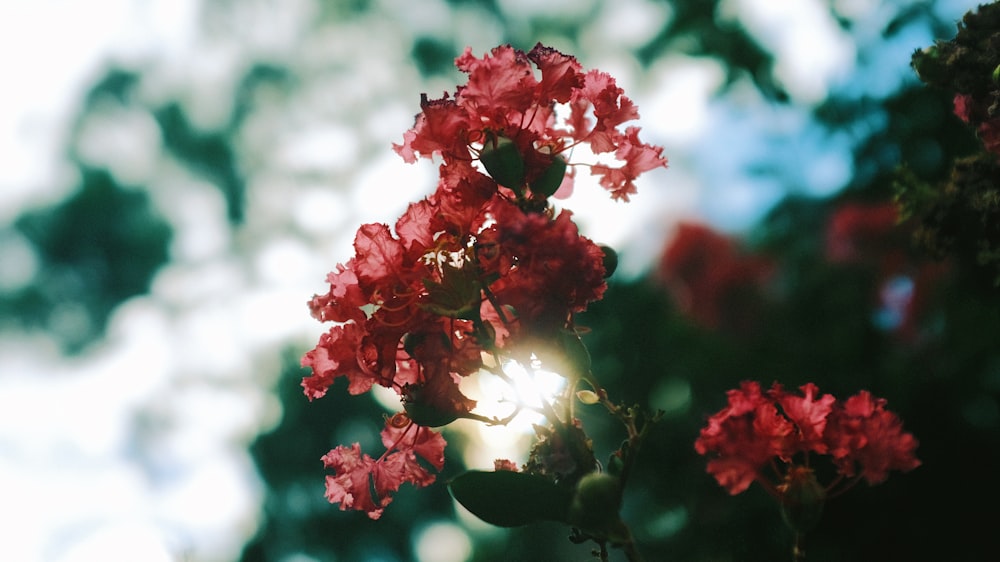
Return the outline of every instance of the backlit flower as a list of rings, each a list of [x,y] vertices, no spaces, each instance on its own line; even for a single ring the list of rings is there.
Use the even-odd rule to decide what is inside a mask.
[[[408,482],[418,487],[424,487],[434,482],[435,476],[426,469],[418,458],[439,470],[443,467],[445,440],[439,434],[411,422],[402,413],[388,419],[381,435],[386,451],[376,460],[361,452],[360,445],[356,443],[349,447],[341,445],[324,455],[322,460],[325,467],[334,470],[334,474],[326,477],[326,497],[332,503],[339,503],[341,510],[356,510],[366,512],[371,519],[380,519],[385,507],[392,501],[392,494],[404,483]]]
[[[438,185],[431,195],[410,205],[394,225],[375,223],[360,225],[354,240],[354,255],[327,276],[328,291],[309,300],[310,312],[318,321],[334,323],[300,362],[311,371],[300,383],[309,399],[320,399],[339,378],[346,378],[349,394],[361,394],[377,385],[395,390],[405,411],[391,418],[382,434],[386,452],[376,460],[362,453],[358,445],[335,447],[322,460],[335,474],[327,478],[327,498],[343,508],[360,510],[377,519],[403,481],[424,487],[435,479],[423,464],[442,467],[444,440],[430,429],[464,417],[494,424],[505,422],[474,414],[475,402],[462,394],[460,380],[484,367],[484,356],[501,371],[505,361],[531,358],[534,344],[556,343],[574,330],[574,315],[602,297],[606,288],[605,251],[580,234],[569,210],[554,212],[547,198],[568,190],[576,167],[588,167],[614,199],[629,200],[639,174],[667,164],[660,148],[640,142],[639,127],[623,125],[639,116],[635,107],[609,75],[595,71],[585,72],[574,58],[539,44],[528,53],[503,45],[478,59],[468,49],[456,59],[456,67],[468,76],[467,83],[435,100],[423,95],[414,125],[393,148],[407,163],[430,157],[440,161]],[[603,155],[600,163],[569,161],[574,146],[588,144],[592,153]],[[551,438],[553,471],[566,469],[559,458],[563,451]]]

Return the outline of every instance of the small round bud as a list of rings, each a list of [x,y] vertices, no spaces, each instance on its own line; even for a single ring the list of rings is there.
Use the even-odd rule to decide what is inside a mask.
[[[422,386],[409,384],[404,387],[402,403],[405,412],[412,422],[425,427],[438,427],[446,425],[461,417],[460,412],[453,410],[446,410],[428,402]]]
[[[517,147],[511,139],[504,137],[495,137],[491,135],[487,139],[480,153],[480,161],[494,180],[499,184],[515,191],[519,195],[523,195],[525,174],[525,165],[524,160]]]
[[[531,184],[531,190],[533,194],[548,197],[554,194],[558,189],[565,178],[567,166],[567,162],[561,155],[555,155],[552,162]]]
[[[605,270],[604,277],[609,278],[614,273],[617,268],[619,259],[616,251],[609,246],[601,244],[599,246],[604,255],[603,258],[603,265]]]
[[[616,532],[621,524],[619,513],[622,501],[622,492],[620,478],[604,473],[594,472],[586,475],[578,482],[574,496],[569,508],[568,522],[586,532],[601,536],[607,536]]]

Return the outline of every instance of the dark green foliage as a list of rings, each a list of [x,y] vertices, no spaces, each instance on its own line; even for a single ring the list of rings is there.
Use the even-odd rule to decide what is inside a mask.
[[[119,68],[112,68],[88,91],[86,102],[88,107],[92,107],[101,100],[105,98],[110,98],[120,104],[128,103],[132,94],[140,79],[138,73]]]
[[[410,534],[417,522],[452,518],[451,500],[443,483],[420,491],[404,485],[380,520],[372,521],[360,512],[342,512],[324,499],[324,477],[327,473],[320,459],[329,450],[345,442],[359,441],[364,451],[377,457],[383,451],[378,432],[382,429],[382,420],[377,416],[378,407],[369,396],[350,396],[342,384],[334,385],[327,396],[312,402],[306,399],[299,384],[303,371],[298,366],[298,356],[288,353],[284,373],[278,380],[276,389],[281,401],[283,412],[281,423],[271,431],[258,437],[250,449],[268,491],[264,506],[264,523],[257,535],[245,548],[242,559],[247,562],[279,560],[296,553],[308,554],[319,559],[365,560],[377,550],[390,560],[409,560],[411,556]],[[458,462],[453,458],[447,458],[446,470],[452,472]],[[448,447],[447,454],[457,454],[457,448]],[[419,512],[420,520],[413,518]]]
[[[77,192],[61,204],[22,215],[14,225],[32,244],[39,257],[40,266],[35,281],[1,303],[3,317],[28,328],[43,328],[52,332],[68,351],[77,351],[102,336],[108,318],[115,306],[128,298],[145,293],[156,270],[167,261],[171,229],[151,205],[145,192],[120,186],[109,173],[103,170],[84,169]]]
[[[228,218],[232,224],[242,223],[244,210],[245,181],[237,166],[236,160],[231,147],[231,139],[227,131],[202,132],[193,127],[179,104],[170,103],[154,112],[156,120],[160,126],[165,147],[178,158],[198,173],[202,174],[220,189],[226,201]]]
[[[924,465],[872,488],[862,483],[844,495],[830,500],[804,545],[809,561],[990,559],[1000,547],[991,517],[979,515],[1000,501],[1000,491],[990,483],[1000,464],[1000,298],[961,266],[940,277],[927,299],[918,339],[906,339],[875,321],[882,273],[874,263],[831,263],[824,254],[826,227],[835,209],[846,201],[888,202],[901,163],[926,182],[946,179],[953,161],[975,149],[976,139],[952,116],[950,96],[911,83],[883,100],[835,90],[813,115],[833,132],[850,131],[854,144],[854,173],[845,193],[829,199],[787,198],[747,235],[752,250],[775,260],[776,278],[738,330],[711,330],[688,320],[654,279],[612,283],[604,299],[578,318],[592,361],[592,370],[617,402],[668,411],[646,440],[625,491],[622,512],[647,560],[789,560],[793,538],[775,501],[756,485],[738,496],[730,496],[705,472],[706,459],[695,453],[692,445],[707,417],[725,404],[725,392],[746,379],[795,387],[810,381],[842,398],[864,389],[886,398],[921,444],[916,453]],[[727,64],[729,82],[748,74],[764,94],[778,102],[787,98],[772,76],[773,58],[742,29],[719,22],[717,2],[671,2],[672,17],[656,37],[637,54],[647,64],[670,52],[717,57]],[[496,539],[479,539],[474,562],[582,560],[586,555],[566,544],[564,524],[544,523],[506,531]],[[596,457],[605,459],[623,437],[621,427],[598,406],[578,410],[586,431],[594,439]],[[932,5],[913,4],[888,21],[882,35],[889,37],[916,23],[925,22],[944,37],[954,28],[931,20]],[[434,60],[439,44],[423,44],[413,51],[418,60]],[[364,524],[363,516],[336,512],[338,530],[345,524]],[[904,237],[887,242],[918,264]],[[508,30],[509,37],[520,37],[538,29]],[[379,522],[384,536],[395,536],[397,529]],[[445,471],[456,475],[461,467],[448,464]],[[482,2],[497,14],[495,3]]]
[[[546,521],[566,522],[572,492],[546,478],[532,474],[502,470],[497,471],[467,471],[452,479],[449,486],[455,499],[483,521],[502,527],[514,527]]]
[[[668,22],[651,42],[639,50],[637,54],[641,61],[648,64],[669,53],[681,52],[689,55],[714,57],[724,61],[728,71],[727,82],[731,83],[741,76],[749,75],[763,94],[776,101],[787,101],[787,95],[772,75],[774,56],[764,49],[741,27],[734,23],[725,23],[718,18],[719,0],[706,1],[669,2],[672,16]]]
[[[880,273],[869,264],[833,264],[823,254],[825,228],[834,208],[846,201],[887,202],[904,163],[917,184],[947,181],[953,162],[978,147],[975,135],[952,115],[951,94],[912,83],[882,100],[837,90],[812,114],[832,131],[848,131],[854,141],[854,172],[845,192],[831,199],[787,198],[747,235],[751,250],[774,259],[777,272],[772,291],[758,296],[740,330],[711,330],[689,321],[654,278],[612,283],[604,299],[578,318],[593,370],[615,401],[667,412],[646,440],[624,491],[622,514],[648,560],[789,560],[792,538],[774,501],[758,486],[732,498],[705,471],[706,459],[696,454],[692,444],[707,417],[725,404],[725,392],[746,378],[793,387],[810,381],[843,398],[864,388],[886,398],[918,440],[922,467],[872,488],[862,484],[828,503],[805,544],[808,560],[989,560],[1000,550],[994,513],[1000,497],[994,478],[1000,467],[1000,292],[972,268],[976,256],[957,261],[928,296],[919,339],[904,339],[874,322]],[[420,524],[457,517],[444,482],[458,483],[460,496],[490,491],[474,476],[463,481],[462,436],[446,434],[448,459],[436,485],[418,490],[404,485],[379,522],[330,504],[324,499],[322,455],[336,445],[358,441],[369,455],[381,453],[379,407],[366,396],[349,396],[341,382],[324,398],[309,402],[300,389],[297,351],[289,354],[275,389],[283,408],[281,423],[255,441],[250,449],[267,489],[262,527],[243,552],[244,561],[272,561],[303,553],[321,560],[413,560],[411,538]],[[0,301],[3,324],[51,330],[70,351],[99,338],[113,309],[127,298],[145,293],[156,270],[167,262],[171,231],[142,190],[119,185],[109,172],[84,168],[78,189],[62,203],[21,215],[12,226],[31,243],[40,264],[35,281]],[[177,100],[147,110],[156,118],[167,152],[218,187],[225,196],[231,226],[244,219],[245,182],[232,142],[239,124],[252,110],[257,86],[289,86],[289,69],[260,61],[249,69],[237,91],[233,116],[216,130],[198,130]],[[662,30],[636,54],[647,65],[672,52],[714,57],[726,63],[729,83],[748,75],[768,98],[780,102],[787,97],[772,75],[774,60],[744,29],[718,20],[719,1],[670,2],[672,16]],[[562,523],[546,522],[477,536],[473,562],[585,560],[587,547],[567,542],[568,526]],[[497,18],[505,37],[529,49],[540,34],[576,42],[579,30],[565,22],[533,21],[513,30],[494,0],[449,0],[452,5],[475,4]],[[599,459],[607,459],[623,438],[621,426],[596,405],[578,410]],[[458,48],[448,37],[417,38],[410,53],[424,75],[449,73]],[[85,108],[99,100],[132,105],[141,73],[113,68],[90,90]],[[925,22],[942,37],[955,33],[953,23],[928,21],[934,4],[917,2],[897,13],[882,31],[886,38],[917,22]],[[532,502],[553,499],[544,491],[496,513],[500,523],[518,524],[531,511],[559,520],[565,497],[532,508]],[[327,17],[353,17],[369,9],[370,1],[323,4]],[[438,294],[460,317],[469,299],[444,292]],[[538,181],[532,186],[547,194],[558,184]],[[956,227],[979,225],[972,214]]]
[[[411,55],[418,68],[423,75],[446,74],[454,72],[454,60],[458,54],[454,45],[434,37],[421,37],[414,42]]]

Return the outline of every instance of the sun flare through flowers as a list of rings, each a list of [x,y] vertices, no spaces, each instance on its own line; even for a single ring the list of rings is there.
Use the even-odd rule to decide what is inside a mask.
[[[314,296],[308,305],[315,319],[333,324],[301,361],[312,372],[301,383],[309,400],[321,398],[339,377],[347,378],[347,391],[357,396],[379,385],[397,392],[404,411],[387,418],[381,438],[386,450],[377,460],[361,452],[359,445],[335,447],[322,460],[335,474],[327,478],[327,499],[345,509],[361,510],[376,520],[403,482],[426,487],[443,466],[445,441],[434,429],[461,418],[502,425],[518,414],[518,404],[507,418],[483,415],[458,386],[462,378],[481,371],[509,381],[505,367],[513,362],[529,366],[545,348],[555,356],[576,353],[574,316],[603,295],[613,253],[580,234],[569,210],[555,211],[548,198],[570,192],[577,168],[588,168],[614,200],[627,201],[636,191],[634,180],[644,172],[667,165],[661,148],[640,142],[638,127],[622,125],[639,117],[637,109],[607,73],[583,69],[576,59],[539,44],[527,53],[504,45],[477,59],[468,48],[455,62],[468,77],[467,83],[438,99],[421,96],[421,112],[394,150],[409,164],[421,157],[439,160],[439,181],[433,194],[410,205],[394,225],[363,224],[354,239],[355,255],[328,274],[329,292]],[[601,161],[574,162],[572,149],[583,144]]]

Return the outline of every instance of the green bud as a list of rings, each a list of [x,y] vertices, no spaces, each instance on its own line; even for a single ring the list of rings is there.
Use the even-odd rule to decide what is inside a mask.
[[[426,427],[438,427],[446,425],[460,418],[459,412],[453,410],[449,411],[443,410],[432,404],[428,404],[424,396],[422,385],[407,384],[403,390],[403,408],[410,420],[418,425]]]
[[[458,419],[459,416],[452,412],[445,412],[429,405],[412,402],[404,402],[403,405],[405,411],[410,420],[418,425],[426,427],[438,427],[446,425]]]
[[[617,253],[614,249],[606,245],[600,244],[599,247],[603,253],[603,265],[605,270],[604,277],[608,278],[616,271],[619,261]]]
[[[554,194],[562,183],[566,174],[567,162],[561,155],[555,155],[553,161],[531,185],[531,190],[534,194],[548,197]]]
[[[826,497],[826,493],[824,489],[818,482],[812,469],[798,466],[793,466],[785,477],[785,481],[777,487],[780,494],[782,516],[787,525],[794,531],[798,533],[804,533],[814,528],[820,519]]]
[[[480,153],[480,160],[487,171],[497,183],[513,190],[519,195],[523,195],[525,175],[525,165],[524,160],[517,147],[510,138],[502,137],[496,137],[489,135]]]
[[[607,464],[607,473],[618,477],[624,469],[624,461],[621,453],[627,445],[627,441],[622,445],[622,449],[611,454]]]
[[[408,333],[403,336],[402,341],[404,351],[412,358],[416,352],[416,348],[424,342],[426,338],[426,334],[418,334]]]
[[[584,476],[578,483],[568,513],[568,523],[592,535],[608,538],[613,540],[621,534],[624,527],[619,515],[622,501],[621,483],[619,478],[605,473],[593,472]]]

